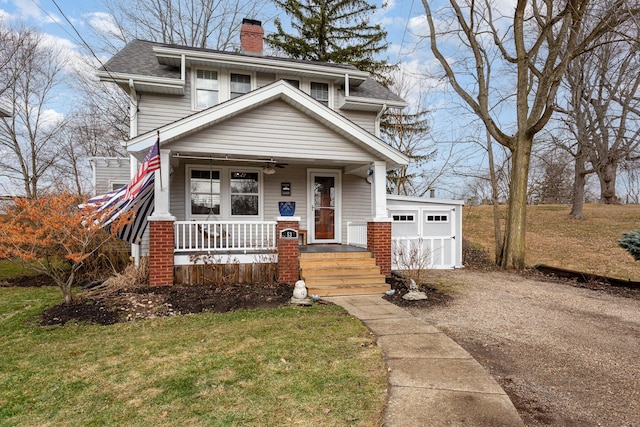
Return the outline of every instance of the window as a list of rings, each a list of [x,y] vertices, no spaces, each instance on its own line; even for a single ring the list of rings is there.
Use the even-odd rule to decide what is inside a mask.
[[[255,216],[259,214],[259,181],[259,172],[240,172],[232,171],[230,175],[231,212],[232,216],[238,215],[243,216]]]
[[[220,172],[209,170],[198,170],[192,169],[190,175],[191,215],[220,215]]]
[[[285,81],[292,86],[298,89],[300,88],[300,82],[299,80],[289,79],[284,79],[284,81]]]
[[[426,216],[426,222],[448,222],[448,215],[431,215],[431,214]]]
[[[236,98],[246,93],[248,93],[251,89],[251,75],[236,74],[232,73],[230,75],[230,99]]]
[[[218,88],[218,74],[216,71],[208,70],[197,70],[196,75],[196,108],[207,108],[217,104],[219,99],[218,96],[219,93]]]
[[[329,104],[329,85],[326,83],[310,82],[310,93],[311,97],[312,97],[326,106],[330,105]]]
[[[128,185],[128,183],[124,182],[112,182],[111,185],[111,191],[114,191],[122,188]]]
[[[393,221],[396,222],[414,222],[414,216],[412,215],[393,215]]]

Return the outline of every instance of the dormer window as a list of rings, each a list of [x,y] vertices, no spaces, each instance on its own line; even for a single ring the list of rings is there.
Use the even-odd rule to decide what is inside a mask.
[[[240,74],[230,73],[230,98],[233,99],[247,93],[251,90],[251,75]]]
[[[219,99],[218,94],[219,96],[218,74],[216,71],[208,70],[197,70],[196,81],[196,108],[207,108],[217,104]]]
[[[289,79],[284,79],[284,81],[285,81],[292,86],[298,89],[300,88],[300,82],[299,80]]]
[[[326,106],[330,105],[329,104],[329,86],[327,83],[311,82],[310,85],[310,93],[311,97],[312,97]]]

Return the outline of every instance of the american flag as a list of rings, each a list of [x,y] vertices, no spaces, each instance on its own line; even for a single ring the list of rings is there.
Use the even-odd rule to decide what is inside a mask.
[[[117,231],[116,237],[129,243],[139,243],[147,226],[147,217],[153,212],[154,202],[154,187],[155,175],[154,171],[160,169],[159,154],[159,138],[152,147],[134,177],[127,186],[89,199],[84,206],[91,207],[97,214],[97,220],[103,228],[109,229],[114,221],[124,213],[129,212],[133,213],[131,221]]]
[[[159,143],[160,141],[158,136],[158,138],[147,154],[133,179],[129,183],[126,188],[125,198],[130,200],[135,198],[141,190],[146,177],[153,172],[160,169]]]

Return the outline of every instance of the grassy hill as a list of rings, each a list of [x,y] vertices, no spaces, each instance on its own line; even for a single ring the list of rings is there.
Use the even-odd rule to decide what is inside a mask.
[[[543,205],[527,206],[526,262],[527,266],[543,264],[596,274],[631,280],[640,281],[640,262],[635,261],[627,251],[619,247],[617,241],[624,232],[640,229],[640,205],[610,205],[588,204],[584,207],[585,220],[569,219],[570,205]],[[464,206],[463,211],[463,234],[465,239],[486,249],[492,258],[494,254],[494,232],[491,206]],[[501,211],[504,219],[504,206]]]

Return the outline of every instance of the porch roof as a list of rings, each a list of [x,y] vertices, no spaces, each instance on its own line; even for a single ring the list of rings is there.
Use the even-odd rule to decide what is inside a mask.
[[[387,163],[390,168],[408,164],[410,158],[338,113],[318,102],[308,95],[285,82],[280,80],[239,97],[222,103],[145,133],[128,141],[127,146],[129,152],[139,159],[143,158],[149,148],[155,141],[159,132],[162,147],[187,136],[198,132],[258,107],[277,100],[284,102],[316,121],[372,154],[376,158]],[[322,159],[322,153],[314,153],[318,159]],[[311,153],[315,147],[309,147]]]

